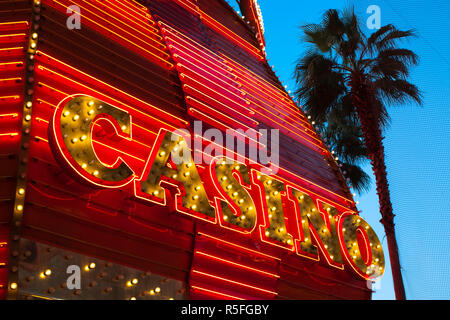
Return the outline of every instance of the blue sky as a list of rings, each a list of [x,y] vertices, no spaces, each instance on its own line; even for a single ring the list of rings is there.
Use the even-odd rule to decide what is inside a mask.
[[[420,107],[414,105],[390,106],[391,126],[385,133],[386,162],[394,211],[398,242],[405,286],[408,299],[450,299],[450,219],[450,169],[450,107],[450,37],[447,32],[450,28],[450,2],[446,0],[333,0],[310,1],[288,0],[282,1],[259,0],[265,23],[267,50],[270,65],[274,65],[280,79],[291,89],[296,88],[292,76],[296,61],[307,46],[301,42],[299,25],[320,22],[322,13],[329,8],[341,9],[348,5],[355,5],[355,10],[364,22],[370,16],[366,12],[368,5],[378,5],[381,10],[381,25],[393,24],[400,29],[415,29],[419,36],[404,45],[414,51],[421,57],[420,65],[412,70],[410,81],[418,85],[423,94],[424,102]],[[371,191],[358,197],[361,214],[374,228],[383,244],[387,263],[386,274],[377,286],[373,299],[395,299],[384,230],[380,222],[378,202],[373,183]],[[238,9],[234,0],[228,2]],[[369,34],[373,30],[364,29]],[[369,166],[366,171],[372,173]]]

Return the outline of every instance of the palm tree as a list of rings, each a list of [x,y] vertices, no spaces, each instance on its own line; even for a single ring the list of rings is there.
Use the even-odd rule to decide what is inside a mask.
[[[357,17],[352,8],[339,12],[335,10],[328,10],[324,15],[321,23],[302,26],[306,41],[312,45],[310,49],[297,63],[295,73],[298,88],[295,93],[298,100],[317,123],[330,127],[331,135],[339,131],[339,124],[343,122],[345,130],[355,125],[358,129],[350,138],[336,138],[346,146],[343,151],[364,152],[369,160],[375,177],[376,191],[379,198],[381,221],[385,229],[394,283],[394,288],[397,299],[405,299],[405,294],[394,227],[394,216],[390,196],[385,161],[383,138],[383,131],[389,123],[389,117],[386,105],[398,105],[411,101],[421,104],[421,94],[416,86],[407,81],[410,67],[418,63],[418,56],[410,50],[398,47],[400,41],[416,36],[413,30],[402,31],[390,24],[382,27],[367,38],[362,31]],[[355,139],[363,142],[364,148],[356,151],[348,143],[355,143]],[[355,147],[360,148],[356,141]]]

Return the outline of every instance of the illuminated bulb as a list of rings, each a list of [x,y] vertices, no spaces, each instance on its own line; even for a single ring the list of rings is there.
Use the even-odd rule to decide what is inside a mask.
[[[233,187],[232,186],[231,184],[227,186],[228,191],[229,190]]]
[[[77,121],[79,119],[79,115],[75,115],[73,118],[74,121]]]
[[[343,228],[342,231],[345,232],[346,230],[346,228]]]
[[[360,223],[361,220],[359,219],[358,218],[357,223]]]
[[[131,297],[131,298],[129,299],[133,301],[137,299],[135,297]]]
[[[272,211],[276,211],[276,207],[272,207],[271,209]]]
[[[280,192],[276,191],[275,190],[274,195],[278,195],[278,193]]]
[[[233,195],[233,196],[237,196],[238,194],[238,192],[234,192]]]
[[[223,217],[225,221],[228,220],[228,216],[225,216]]]
[[[246,216],[245,215],[241,215],[240,219],[241,217],[241,220],[245,220]]]
[[[292,239],[288,239],[287,243],[290,245],[292,244]]]
[[[150,290],[149,293],[151,295],[155,295],[155,291],[154,290]]]
[[[12,290],[16,290],[18,285],[16,284],[18,283],[13,282],[13,284],[12,282],[10,286]]]
[[[32,103],[30,100],[28,103],[27,101],[26,107],[31,108],[32,107]]]
[[[300,198],[300,200],[303,200],[304,199],[304,195],[301,195]]]
[[[122,131],[125,131],[127,129],[127,125],[126,127],[125,125],[121,127]]]
[[[358,257],[354,255],[353,254],[353,259],[356,259]]]
[[[194,190],[198,191],[202,188],[199,186],[198,186],[194,188],[196,189]]]
[[[226,181],[227,179],[226,175],[225,177],[224,175],[221,179],[222,181]]]
[[[234,167],[236,168],[234,169],[239,170],[240,168],[240,166],[238,165]]]
[[[68,111],[66,111],[62,114],[66,117],[70,115],[70,112]]]
[[[226,165],[226,161],[222,161],[221,163],[222,165]]]
[[[88,138],[86,137],[88,136],[84,135],[79,139],[82,141],[86,140]]]
[[[92,101],[89,101],[88,105],[91,106],[95,105],[94,104],[94,101],[90,100]]]
[[[267,230],[265,233],[265,237],[266,235],[268,237],[270,234],[269,230],[268,232]]]
[[[98,169],[97,171],[96,169],[93,174],[95,175],[93,176],[97,176],[99,173]]]
[[[78,138],[74,138],[70,141],[72,141],[72,143],[74,143],[78,142]]]
[[[272,184],[272,180],[268,180],[267,183],[268,185]]]
[[[166,154],[163,150],[162,153],[161,151],[159,155],[162,157]]]
[[[266,198],[268,201],[270,198],[270,196],[267,195]]]
[[[19,205],[15,208],[17,208],[17,211],[22,211],[23,210],[23,206],[21,205]]]
[[[177,177],[177,174],[175,174],[171,177],[174,179],[178,178]]]
[[[84,170],[87,166],[87,164],[85,162],[83,165],[82,163],[82,167]]]
[[[271,214],[268,215],[269,219],[270,219],[274,216]]]
[[[32,39],[36,39],[38,36],[38,34],[37,33],[33,33],[32,35]]]
[[[376,258],[375,261],[378,262],[379,262],[379,258]]]
[[[378,244],[376,248],[378,249],[382,246],[379,245]]]
[[[194,205],[191,207],[194,211],[197,207],[197,205]]]
[[[334,256],[332,255],[329,257],[332,259],[334,259]]]
[[[40,278],[42,279],[46,278],[46,277],[44,273],[45,272],[41,272],[39,275]]]
[[[196,195],[192,198],[195,200],[196,200],[200,197],[197,195]]]
[[[48,270],[45,270],[44,274],[46,275],[44,276],[50,276],[52,272],[50,269],[46,269]]]
[[[31,119],[31,115],[26,115],[25,118],[26,121],[30,121]]]
[[[24,188],[20,188],[18,191],[18,194],[23,195],[25,193],[25,189]]]
[[[188,163],[187,166],[189,168],[190,168],[194,165],[192,163]]]
[[[131,281],[127,281],[126,285],[127,287],[131,287],[133,285]]]
[[[253,208],[251,205],[248,209],[249,211],[254,209]]]
[[[284,228],[279,228],[279,232],[283,232],[284,230]]]
[[[157,196],[159,193],[158,189],[157,191],[156,189],[153,193],[154,196]]]
[[[245,201],[242,199],[240,199],[239,202],[241,204]]]
[[[328,245],[325,244],[324,247],[326,250],[328,247]]]
[[[304,240],[306,242],[310,239],[306,237]]]
[[[135,277],[132,281],[132,284],[136,285],[138,283],[138,279],[136,278]]]
[[[89,271],[90,270],[88,265],[87,264],[84,268],[85,271]]]
[[[312,212],[316,212],[316,209],[314,208],[313,207]]]
[[[190,174],[190,172],[185,172],[184,175],[186,177],[188,177]]]
[[[94,114],[95,111],[91,109],[88,113],[90,115]]]
[[[96,266],[97,265],[93,262],[92,261],[89,265],[90,270],[91,269],[94,269]]]
[[[329,212],[331,209],[329,206],[326,210]]]
[[[36,48],[36,43],[32,42],[34,43],[31,43],[31,48],[34,48],[32,49]]]

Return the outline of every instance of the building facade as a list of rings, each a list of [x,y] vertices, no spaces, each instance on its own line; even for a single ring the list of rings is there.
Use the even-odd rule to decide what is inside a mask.
[[[371,299],[371,280],[384,274],[384,258],[380,243],[372,229],[359,215],[337,160],[317,133],[309,119],[294,102],[266,61],[262,15],[256,1],[240,0],[242,17],[224,0],[33,0],[0,1],[0,297],[12,299]]]

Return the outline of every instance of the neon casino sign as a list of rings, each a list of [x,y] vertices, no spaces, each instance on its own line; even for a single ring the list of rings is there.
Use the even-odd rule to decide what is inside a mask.
[[[99,188],[119,188],[129,185],[133,186],[135,198],[162,206],[167,206],[180,213],[221,227],[242,236],[257,233],[261,241],[306,258],[318,261],[321,255],[328,265],[340,269],[348,266],[364,279],[377,279],[383,275],[385,264],[381,243],[371,226],[357,214],[340,208],[314,196],[313,192],[295,186],[267,174],[256,164],[247,164],[224,157],[213,157],[207,165],[196,165],[186,136],[163,129],[160,130],[142,172],[138,176],[120,155],[111,163],[104,163],[102,154],[96,151],[93,143],[94,127],[107,123],[113,128],[113,136],[117,139],[131,140],[133,133],[132,118],[128,112],[88,96],[74,95],[63,100],[55,110],[49,135],[56,158],[81,180]]]

